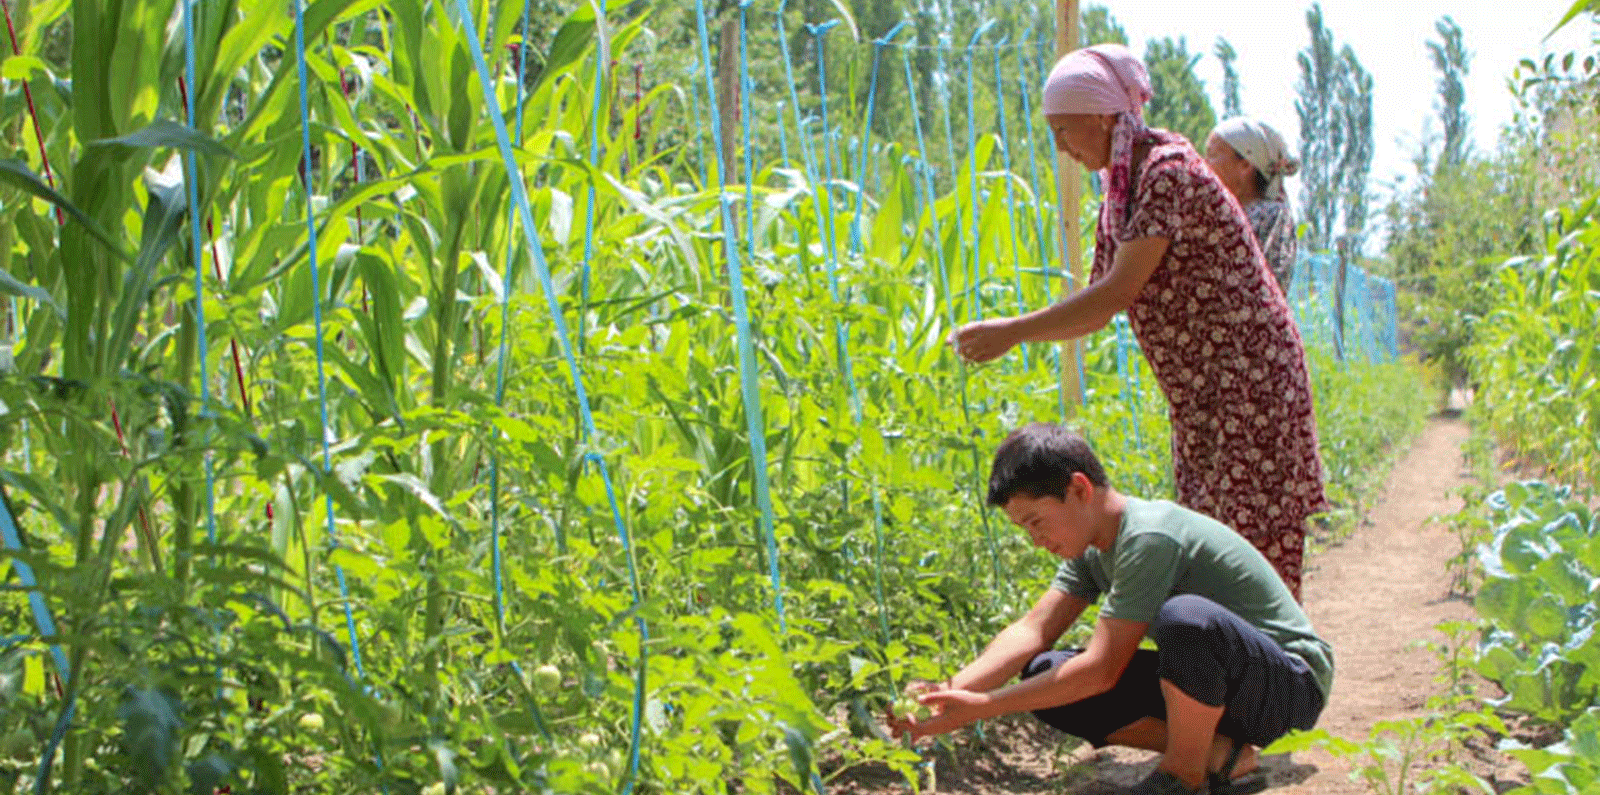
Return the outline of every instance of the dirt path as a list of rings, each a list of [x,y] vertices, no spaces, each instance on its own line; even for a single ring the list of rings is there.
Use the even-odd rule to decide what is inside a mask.
[[[1469,430],[1460,419],[1434,418],[1394,468],[1388,484],[1367,521],[1343,542],[1322,550],[1311,557],[1304,596],[1313,625],[1335,648],[1337,671],[1334,692],[1318,726],[1339,737],[1364,742],[1375,722],[1420,715],[1427,698],[1441,688],[1434,680],[1440,666],[1436,654],[1422,644],[1445,639],[1434,627],[1442,622],[1472,618],[1468,603],[1447,597],[1450,582],[1446,563],[1461,546],[1446,527],[1429,519],[1453,513],[1461,507],[1452,490],[1466,483],[1460,450]],[[1057,751],[1055,738],[1020,719],[994,726],[988,744],[965,742],[961,752],[934,763],[936,793],[1110,795],[1144,777],[1155,764],[1154,754],[1127,749]],[[1319,749],[1265,759],[1272,795],[1357,795],[1368,790],[1349,778],[1349,766]],[[905,792],[907,787],[887,785],[881,778],[873,787],[844,786],[846,793]]]
[[[1447,561],[1460,551],[1460,543],[1443,524],[1429,521],[1455,512],[1463,506],[1452,492],[1467,483],[1460,451],[1469,431],[1460,419],[1433,419],[1392,473],[1386,490],[1367,523],[1341,545],[1318,554],[1305,595],[1313,626],[1336,648],[1336,688],[1319,726],[1336,736],[1362,741],[1376,721],[1418,716],[1427,698],[1443,689],[1434,681],[1441,664],[1436,653],[1421,644],[1445,639],[1434,627],[1445,621],[1471,619],[1475,613],[1465,600],[1447,598],[1450,585]],[[1317,766],[1318,771],[1300,784],[1275,790],[1282,793],[1362,793],[1365,788],[1348,780],[1348,769],[1324,753],[1296,754],[1296,761]]]

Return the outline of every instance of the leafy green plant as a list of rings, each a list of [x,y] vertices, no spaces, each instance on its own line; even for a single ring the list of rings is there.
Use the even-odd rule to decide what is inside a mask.
[[[1480,415],[1489,429],[1520,456],[1544,468],[1553,479],[1584,484],[1594,484],[1600,466],[1600,390],[1595,389],[1594,363],[1600,360],[1600,306],[1595,285],[1600,285],[1600,217],[1595,214],[1598,195],[1558,211],[1541,256],[1507,260],[1497,274],[1497,300],[1482,322],[1469,356],[1480,385]]]
[[[1570,490],[1532,481],[1511,484],[1490,499],[1498,523],[1492,541],[1480,549],[1485,578],[1474,604],[1489,626],[1477,656],[1477,670],[1503,687],[1507,696],[1496,705],[1561,725],[1594,704],[1600,687],[1600,642],[1593,638],[1595,615],[1593,591],[1600,565],[1600,526],[1585,503],[1571,498]]]
[[[1504,732],[1504,724],[1489,709],[1465,710],[1454,708],[1448,701],[1432,705],[1434,710],[1425,716],[1375,722],[1364,739],[1358,741],[1334,736],[1322,729],[1292,733],[1262,750],[1264,754],[1289,753],[1318,746],[1349,763],[1351,780],[1363,783],[1376,795],[1408,795],[1437,792],[1472,792],[1495,793],[1496,789],[1486,780],[1472,772],[1460,761],[1463,740],[1487,731]]]
[[[1332,751],[1353,760],[1352,779],[1363,781],[1376,795],[1406,795],[1410,793],[1448,792],[1497,792],[1493,786],[1458,763],[1459,743],[1466,736],[1486,727],[1500,724],[1489,712],[1457,712],[1375,723],[1366,743],[1359,745],[1334,744]]]
[[[1489,488],[1475,482],[1452,490],[1468,507],[1447,516],[1430,517],[1430,522],[1442,524],[1449,529],[1459,544],[1459,551],[1445,563],[1451,577],[1450,592],[1469,597],[1476,592],[1481,579],[1481,570],[1477,564],[1480,546],[1491,538],[1493,526],[1489,516],[1478,508],[1485,500]]]
[[[1481,702],[1472,683],[1470,651],[1479,626],[1474,622],[1450,621],[1435,627],[1446,637],[1441,641],[1418,641],[1434,651],[1442,665],[1436,681],[1446,687],[1443,693],[1428,696],[1425,715],[1376,722],[1363,739],[1340,738],[1322,729],[1292,733],[1267,748],[1262,753],[1286,753],[1318,746],[1350,764],[1350,779],[1364,783],[1375,795],[1403,795],[1432,792],[1496,792],[1495,786],[1472,771],[1461,759],[1468,740],[1485,734],[1503,736],[1508,729],[1493,707]]]
[[[1320,447],[1328,479],[1326,487],[1333,510],[1324,518],[1325,534],[1333,540],[1348,535],[1369,511],[1392,464],[1404,449],[1403,442],[1414,437],[1421,429],[1429,407],[1414,399],[1418,375],[1414,364],[1404,361],[1353,365],[1337,361],[1332,351],[1314,346],[1308,353],[1315,393]],[[1322,396],[1341,394],[1346,398],[1332,401]]]
[[[1600,726],[1600,707],[1593,707],[1577,717],[1566,729],[1561,741],[1541,748],[1534,748],[1518,742],[1505,742],[1501,748],[1525,763],[1533,777],[1529,784],[1511,791],[1512,795],[1570,795],[1589,792],[1600,782]]]
[[[1436,625],[1435,629],[1445,636],[1443,640],[1418,641],[1419,644],[1433,651],[1440,662],[1440,670],[1435,678],[1436,682],[1445,686],[1445,692],[1432,698],[1439,704],[1462,704],[1471,702],[1476,692],[1469,675],[1472,671],[1472,654],[1474,650],[1474,640],[1480,629],[1476,621],[1447,621]]]

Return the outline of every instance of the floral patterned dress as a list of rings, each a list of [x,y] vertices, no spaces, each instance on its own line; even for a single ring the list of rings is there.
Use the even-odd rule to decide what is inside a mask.
[[[1270,270],[1285,295],[1289,294],[1298,247],[1295,235],[1295,220],[1288,204],[1283,201],[1265,199],[1252,202],[1243,207]]]
[[[1169,402],[1177,502],[1229,524],[1261,551],[1299,599],[1306,516],[1327,509],[1310,384],[1302,341],[1281,290],[1275,284],[1241,207],[1185,139],[1162,130],[1149,130],[1143,140],[1152,145],[1131,187],[1127,213],[1114,240],[1109,228],[1110,201],[1101,209],[1091,280],[1105,277],[1121,242],[1157,236],[1171,241],[1167,252],[1127,311],[1131,326]]]

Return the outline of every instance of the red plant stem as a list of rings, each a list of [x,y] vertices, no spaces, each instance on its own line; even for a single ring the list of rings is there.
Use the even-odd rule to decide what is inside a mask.
[[[355,177],[355,182],[358,186],[361,181],[361,150],[353,137],[350,143],[351,156]],[[361,207],[358,205],[355,210],[356,216],[356,229],[358,245],[362,244],[363,221]],[[350,91],[349,86],[346,82],[343,70],[341,70],[340,77],[341,91],[348,105],[350,99]],[[368,312],[368,296],[366,287],[363,283],[362,296],[362,306],[363,312]]]
[[[251,415],[251,404],[242,370],[241,357],[236,338],[230,337],[230,345],[235,379],[240,395],[243,410],[247,418]],[[213,224],[208,212],[205,221],[214,274],[220,285],[223,279],[217,250]],[[187,108],[188,98],[185,80],[180,76],[178,83],[181,99]],[[203,322],[203,318],[197,318],[197,322]],[[202,299],[197,295],[197,301]]]
[[[27,107],[35,128],[36,140],[40,151],[43,175],[48,185],[53,189],[55,185],[44,142],[36,108],[28,83],[24,80],[22,86]],[[15,33],[13,21],[6,0],[0,0],[0,11],[3,11],[9,38],[14,54],[20,55],[20,47]],[[125,456],[128,452],[120,421],[114,402],[110,402],[111,416],[120,447]],[[138,510],[138,518],[147,536],[149,535],[149,521],[142,505]],[[55,209],[55,215],[59,226],[65,226],[64,214],[58,205]],[[58,680],[57,685],[59,693],[60,685]]]
[[[27,80],[22,80],[21,84],[29,114],[35,128],[36,141],[41,155],[43,176],[50,187],[54,189],[53,175],[49,162],[35,104]],[[14,54],[20,56],[20,48],[14,29],[8,3],[4,0],[0,0],[0,10],[3,10],[7,29]],[[65,225],[63,212],[58,205],[54,210],[59,225]]]
[[[634,66],[635,88],[634,96],[635,106],[635,132],[634,139],[637,143],[642,140],[641,120],[642,116],[642,71],[642,64],[637,64]]]
[[[242,371],[241,356],[237,339],[230,336],[230,348],[236,384],[239,391],[242,408],[247,419],[252,416],[252,408],[246,382]],[[210,214],[207,212],[205,221],[214,274],[219,284],[223,281],[213,224]],[[184,77],[179,77],[178,84],[182,103],[187,107],[188,99],[186,83]],[[274,513],[272,504],[268,502],[265,507],[266,516],[269,522],[273,521]],[[203,322],[203,317],[197,317],[197,322]],[[201,300],[197,295],[197,301]]]

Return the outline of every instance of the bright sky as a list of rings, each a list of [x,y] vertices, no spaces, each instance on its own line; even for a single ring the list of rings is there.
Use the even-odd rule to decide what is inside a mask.
[[[1332,32],[1336,48],[1348,43],[1374,79],[1374,157],[1372,175],[1382,203],[1394,178],[1413,175],[1412,160],[1427,121],[1437,135],[1436,72],[1427,53],[1426,41],[1438,39],[1434,22],[1448,13],[1463,30],[1463,42],[1472,56],[1466,88],[1466,106],[1471,118],[1470,133],[1477,151],[1492,150],[1500,127],[1511,119],[1515,103],[1505,85],[1520,58],[1540,58],[1544,52],[1586,51],[1597,27],[1581,15],[1547,42],[1543,39],[1570,7],[1573,0],[1388,0],[1322,0],[1324,23]],[[1196,68],[1220,114],[1223,70],[1213,53],[1218,36],[1226,37],[1236,50],[1243,112],[1270,122],[1297,148],[1299,128],[1295,111],[1296,54],[1310,43],[1304,16],[1310,0],[1223,0],[1217,3],[1188,0],[1098,0],[1127,31],[1132,49],[1141,55],[1148,38],[1185,36],[1191,53],[1205,53]],[[1292,196],[1298,196],[1299,187],[1291,182]]]

